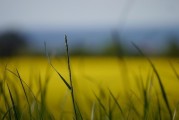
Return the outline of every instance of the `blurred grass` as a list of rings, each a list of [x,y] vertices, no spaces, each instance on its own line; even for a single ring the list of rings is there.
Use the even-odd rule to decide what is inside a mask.
[[[75,101],[76,108],[79,116],[77,118],[73,118],[73,106],[71,100],[71,92],[65,85],[59,76],[49,64],[46,58],[40,57],[15,57],[10,59],[1,59],[0,62],[0,86],[0,118],[4,119],[49,119],[105,119],[171,119],[171,114],[172,114],[173,119],[179,119],[178,112],[178,106],[179,98],[178,91],[179,83],[177,74],[179,70],[179,59],[175,58],[151,58],[152,62],[155,67],[160,78],[170,105],[171,111],[172,113],[169,113],[164,100],[160,85],[153,69],[146,59],[141,57],[126,57],[121,60],[116,57],[71,57],[71,68],[74,91]],[[57,70],[65,79],[69,84],[70,82],[68,64],[65,57],[55,57],[50,60]],[[8,92],[7,85],[8,83],[10,92]],[[12,97],[8,96],[11,92]],[[15,109],[17,113],[13,114]],[[13,71],[11,73],[7,70]],[[12,99],[14,103],[12,105]]]

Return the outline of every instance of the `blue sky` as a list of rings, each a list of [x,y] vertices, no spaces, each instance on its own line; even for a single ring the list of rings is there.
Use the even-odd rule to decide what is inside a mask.
[[[43,42],[47,41],[49,46],[55,50],[60,47],[64,45],[64,34],[68,34],[71,44],[75,45],[83,41],[84,45],[89,46],[94,46],[95,44],[97,49],[101,43],[107,44],[106,40],[110,40],[111,30],[118,29],[122,28],[123,32],[130,39],[127,41],[139,41],[139,43],[143,45],[144,43],[150,46],[156,46],[155,48],[161,48],[157,46],[165,42],[164,41],[163,37],[168,36],[160,30],[177,27],[175,28],[179,28],[179,0],[25,0],[0,0],[0,32],[4,30],[13,28],[21,30],[25,33],[27,31],[29,41],[35,41],[36,48],[43,50]],[[146,29],[151,28],[148,34],[146,31],[146,35],[140,32],[144,30],[140,28],[138,33],[134,31],[137,31],[136,27],[142,28]],[[132,28],[135,34],[136,35],[129,34],[127,28]],[[157,28],[158,26],[159,30],[153,31],[153,28]],[[149,34],[151,37],[146,39]],[[28,31],[32,31],[29,34]],[[136,37],[136,40],[132,39]],[[177,29],[177,34],[179,34]]]
[[[27,1],[21,0],[0,0],[0,30],[10,27],[20,27],[29,29],[30,28],[36,28],[40,27],[49,28],[93,28],[97,27],[102,28],[109,27],[114,28],[112,27],[120,26],[125,24],[125,27],[138,26],[175,26],[179,25],[179,0],[31,0]]]

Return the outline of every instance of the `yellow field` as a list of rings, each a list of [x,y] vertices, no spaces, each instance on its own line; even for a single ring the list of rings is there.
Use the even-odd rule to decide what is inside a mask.
[[[142,93],[142,83],[146,89],[147,88],[146,84],[149,83],[150,87],[149,88],[151,92],[151,96],[162,96],[156,76],[147,60],[144,58],[131,58],[131,57],[120,59],[113,57],[71,57],[72,78],[74,86],[75,96],[79,105],[81,106],[96,103],[93,101],[96,101],[95,94],[101,98],[105,102],[109,97],[109,88],[118,99],[122,106],[125,106],[126,100],[129,96],[132,99],[136,100],[136,105],[140,104],[140,97]],[[5,80],[10,86],[13,90],[13,86],[19,87],[19,94],[24,98],[20,84],[20,80],[8,71],[4,71],[6,64],[8,69],[16,73],[16,67],[19,72],[21,77],[31,89],[40,101],[40,96],[38,95],[39,89],[39,85],[44,86],[47,81],[47,91],[46,102],[50,111],[52,111],[57,119],[62,112],[67,116],[72,112],[72,108],[70,92],[61,79],[58,75],[49,64],[47,58],[27,57],[20,57],[18,58],[8,59],[4,59],[0,60],[0,77],[2,81]],[[153,58],[151,59],[155,66],[160,76],[169,100],[170,105],[173,110],[179,101],[179,81],[169,62],[171,62],[175,70],[179,72],[179,59],[165,58]],[[66,58],[53,58],[52,63],[62,76],[69,82],[69,77]],[[88,109],[82,106],[81,110],[85,109],[88,113],[91,107]],[[0,102],[2,101],[0,97]],[[46,79],[49,78],[49,81]]]

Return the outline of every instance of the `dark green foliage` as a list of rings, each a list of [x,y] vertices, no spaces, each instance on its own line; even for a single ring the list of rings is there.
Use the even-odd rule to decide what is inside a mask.
[[[178,57],[179,55],[179,38],[178,38],[175,36],[170,36],[168,39],[168,45],[167,54],[170,56],[174,57]]]
[[[18,34],[18,32],[11,31],[7,31],[7,32],[0,34],[0,57],[6,57],[19,54],[23,53],[27,46],[27,40],[26,42],[25,38]]]
[[[107,44],[107,45],[104,49],[104,50],[103,54],[106,55],[110,55],[111,56],[115,55],[116,56],[121,56],[119,57],[123,56],[124,52],[123,48],[120,42],[121,42],[120,39],[119,33],[118,32],[114,30],[111,34],[111,40],[109,44]]]

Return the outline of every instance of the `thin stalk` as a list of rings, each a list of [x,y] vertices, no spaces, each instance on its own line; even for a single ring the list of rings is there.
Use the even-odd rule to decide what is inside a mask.
[[[71,71],[70,62],[70,58],[69,53],[68,44],[67,35],[65,35],[65,42],[66,48],[67,60],[68,68],[70,81],[71,89],[71,94],[73,105],[74,110],[75,114],[75,116],[76,120],[77,120],[77,111],[75,107],[75,101],[74,92],[72,78]]]
[[[8,85],[7,83],[7,85],[10,97],[12,104],[13,108],[12,106],[14,112],[15,118],[15,120],[18,120],[18,117],[17,112],[15,108],[15,104],[13,99],[12,94]]]
[[[30,103],[26,92],[25,89],[25,88],[22,81],[21,77],[17,69],[16,70],[17,74],[20,81],[22,87],[27,101],[29,108],[30,120],[32,120],[32,115],[30,107]]]

